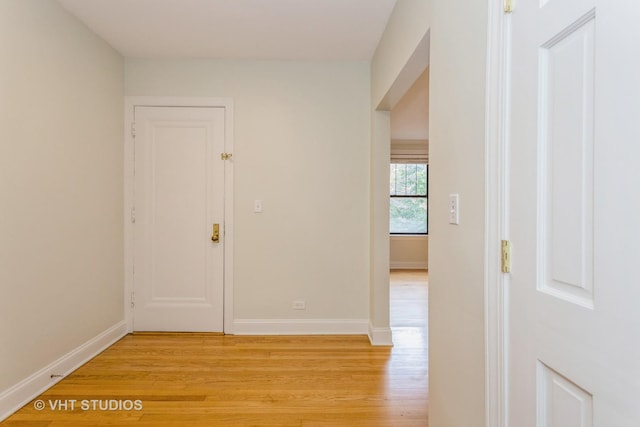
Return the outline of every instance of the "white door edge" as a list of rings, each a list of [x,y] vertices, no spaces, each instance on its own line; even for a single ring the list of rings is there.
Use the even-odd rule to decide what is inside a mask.
[[[233,98],[181,97],[125,96],[124,104],[124,297],[124,318],[126,322],[128,334],[133,332],[133,312],[131,304],[131,300],[133,289],[133,261],[134,247],[133,243],[134,232],[131,218],[134,201],[134,144],[131,132],[135,106],[194,107],[217,107],[225,109],[225,135],[224,146],[225,152],[233,153],[234,136],[233,131]],[[233,255],[234,251],[233,180],[234,176],[233,167],[234,163],[233,157],[225,162],[224,203],[225,224],[224,231],[225,235],[224,258],[224,323],[223,330],[225,334],[232,334],[234,317],[233,308]]]
[[[508,275],[501,272],[500,240],[508,239],[507,195],[508,183],[507,145],[508,125],[508,57],[509,53],[508,36],[510,32],[510,17],[503,11],[503,1],[488,0],[487,56],[485,138],[485,305],[485,427],[507,427],[507,401],[508,397],[507,380],[507,334],[506,303],[508,296]]]

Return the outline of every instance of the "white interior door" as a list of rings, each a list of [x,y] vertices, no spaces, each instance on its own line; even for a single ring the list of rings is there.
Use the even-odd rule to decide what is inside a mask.
[[[638,216],[640,175],[638,171],[639,147],[640,2],[601,0],[519,0],[511,17],[509,179],[508,228],[513,250],[511,275],[508,284],[508,328],[507,407],[509,427],[640,427],[640,283],[638,271],[640,256]]]
[[[133,323],[135,331],[223,331],[224,164],[220,156],[224,148],[224,109],[211,107],[136,107],[134,111],[135,129],[135,172],[134,277],[134,304]],[[213,224],[219,224],[219,242],[212,241]]]

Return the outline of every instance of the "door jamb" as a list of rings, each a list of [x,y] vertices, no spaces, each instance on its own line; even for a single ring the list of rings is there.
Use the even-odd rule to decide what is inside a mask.
[[[132,306],[134,237],[132,219],[134,200],[134,144],[131,130],[134,116],[134,106],[198,107],[219,107],[225,109],[225,129],[224,152],[233,153],[234,138],[233,129],[233,115],[234,111],[232,98],[184,97],[125,96],[124,104],[124,226],[124,318],[127,325],[127,332],[133,332],[133,313]],[[228,334],[233,334],[234,313],[233,308],[233,271],[234,222],[233,210],[234,202],[233,197],[234,157],[224,161],[224,237],[224,272],[223,333]]]
[[[508,192],[509,178],[508,155],[509,117],[510,106],[509,101],[510,82],[509,71],[511,20],[509,14],[505,13],[502,0],[488,0],[487,59],[486,92],[485,179],[485,355],[485,427],[506,427],[508,422],[508,295],[509,275],[501,272],[500,240],[508,240]]]

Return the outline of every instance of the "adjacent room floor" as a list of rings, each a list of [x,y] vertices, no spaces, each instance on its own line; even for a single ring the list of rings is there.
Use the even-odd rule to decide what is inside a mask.
[[[426,352],[427,346],[427,330],[428,274],[427,270],[392,270],[390,274],[390,321],[394,336],[395,337],[400,333],[409,333],[419,335],[424,339],[420,341]]]
[[[136,334],[127,336],[30,403],[2,424],[8,426],[45,426],[136,425],[163,426],[167,425],[240,426],[385,426],[427,426],[427,271],[394,271],[391,275],[391,321],[394,337],[394,347],[372,347],[365,336],[303,336],[273,337],[227,336],[207,334]]]

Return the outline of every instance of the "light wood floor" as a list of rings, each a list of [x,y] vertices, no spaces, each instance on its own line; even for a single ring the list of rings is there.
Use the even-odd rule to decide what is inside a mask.
[[[140,334],[128,335],[39,397],[45,404],[45,409],[37,412],[34,400],[4,422],[2,426],[83,426],[108,425],[189,426],[371,426],[427,426],[426,272],[403,272],[392,274],[391,293],[392,326],[394,333],[394,347],[372,347],[365,336],[313,336],[269,337],[225,336],[206,334]],[[140,400],[141,410],[93,410],[91,400],[102,401],[94,405],[109,405],[109,401]],[[51,403],[68,400],[66,410],[51,410]],[[75,410],[70,410],[71,400],[75,400]],[[88,405],[89,410],[83,410],[82,404]]]

